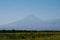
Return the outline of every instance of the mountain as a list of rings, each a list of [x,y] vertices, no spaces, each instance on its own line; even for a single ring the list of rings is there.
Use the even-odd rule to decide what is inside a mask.
[[[47,22],[46,20],[46,22],[41,20],[35,16],[34,15],[30,15],[25,18],[21,20],[8,24],[1,26],[0,29],[9,29],[22,30],[60,30],[60,20],[55,20]]]
[[[60,30],[60,19],[56,19],[56,20],[51,21],[49,25],[50,25],[52,29],[56,30]]]

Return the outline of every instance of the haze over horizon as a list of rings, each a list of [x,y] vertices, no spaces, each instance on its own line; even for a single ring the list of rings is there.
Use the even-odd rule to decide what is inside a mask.
[[[31,15],[35,15],[37,17],[41,20],[48,21],[58,19],[60,19],[60,0],[0,0],[0,25],[3,25],[14,22],[15,21],[21,20],[25,18],[26,17],[31,14]]]

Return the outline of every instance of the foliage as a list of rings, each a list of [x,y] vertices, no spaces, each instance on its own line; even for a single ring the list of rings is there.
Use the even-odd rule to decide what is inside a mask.
[[[0,40],[60,40],[60,32],[55,31],[51,32],[53,31],[27,31],[29,32],[25,31],[17,32],[13,30],[12,32],[6,32],[8,31],[4,32],[0,32]]]

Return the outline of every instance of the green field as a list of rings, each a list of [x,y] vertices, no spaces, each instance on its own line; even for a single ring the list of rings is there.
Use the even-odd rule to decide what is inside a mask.
[[[24,31],[26,32],[22,31],[20,32],[0,32],[0,40],[60,40],[60,32],[54,31]]]

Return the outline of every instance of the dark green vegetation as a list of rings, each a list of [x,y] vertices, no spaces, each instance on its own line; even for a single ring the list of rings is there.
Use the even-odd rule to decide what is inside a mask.
[[[60,31],[18,31],[20,30],[16,31],[15,30],[9,31],[2,30],[4,31],[0,31],[0,40],[60,40]]]

